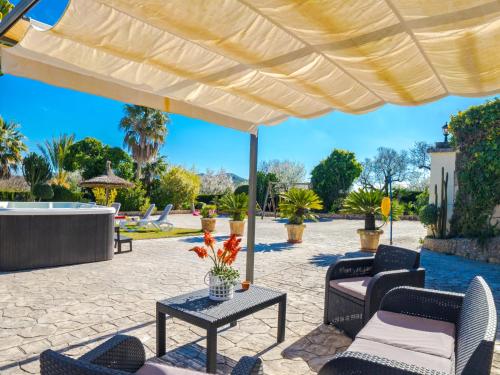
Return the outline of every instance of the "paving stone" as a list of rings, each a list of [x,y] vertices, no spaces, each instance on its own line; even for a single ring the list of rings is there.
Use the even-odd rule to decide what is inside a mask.
[[[203,279],[211,264],[200,260],[186,250],[203,241],[201,237],[135,241],[134,252],[115,257],[112,261],[16,273],[0,274],[0,345],[11,346],[3,351],[0,347],[0,374],[38,373],[38,360],[28,360],[34,358],[47,347],[60,350],[71,357],[77,357],[98,345],[118,331],[138,337],[145,344],[147,357],[153,357],[156,345],[155,314],[155,301],[205,287]],[[267,218],[257,221],[257,239],[255,261],[255,279],[258,284],[288,292],[286,342],[276,344],[277,306],[267,308],[239,321],[237,326],[220,332],[218,343],[218,373],[228,373],[240,357],[246,355],[261,355],[267,374],[313,374],[336,353],[346,349],[352,341],[334,327],[323,325],[324,277],[328,266],[343,255],[356,256],[359,244],[356,229],[364,224],[360,221],[337,220],[312,223],[307,226],[303,243],[291,246],[286,245],[286,232],[281,222]],[[472,277],[477,274],[483,275],[491,286],[497,304],[500,300],[500,266],[467,260],[423,251],[422,263],[426,269],[428,287],[462,292]],[[167,353],[162,360],[183,367],[204,370],[206,354],[206,332],[178,319],[167,319]],[[419,223],[402,221],[394,223],[394,241],[396,245],[412,248],[418,248],[420,238],[425,236],[425,229]],[[171,220],[179,227],[199,228],[199,219],[190,215],[174,215]],[[218,217],[216,237],[226,239],[229,227],[227,219]],[[496,344],[492,374],[500,374],[500,343]],[[245,251],[234,264],[243,276],[245,269]],[[387,233],[382,237],[382,242],[388,243]]]

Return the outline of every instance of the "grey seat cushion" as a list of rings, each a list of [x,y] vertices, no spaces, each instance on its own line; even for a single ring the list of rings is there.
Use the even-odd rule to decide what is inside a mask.
[[[360,352],[394,361],[396,361],[422,368],[428,369],[447,374],[451,374],[453,369],[453,360],[438,356],[417,352],[386,344],[360,338],[356,338],[355,340],[348,349],[349,352]]]
[[[134,375],[201,375],[206,373],[199,372],[192,370],[175,367],[169,366],[154,362],[146,362]]]
[[[356,338],[360,338],[394,346],[411,351],[423,353],[448,359],[451,359],[454,354],[455,344],[455,325],[452,323],[385,311],[380,310],[374,315],[363,329],[358,334]]]
[[[363,300],[365,299],[366,291],[369,284],[372,278],[370,277],[355,277],[351,278],[339,279],[329,281],[330,287],[340,291],[358,299]]]

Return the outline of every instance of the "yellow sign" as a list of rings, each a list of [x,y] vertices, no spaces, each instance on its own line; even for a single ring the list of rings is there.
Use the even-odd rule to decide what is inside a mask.
[[[391,209],[391,202],[389,197],[385,197],[382,199],[381,206],[381,211],[384,216],[389,216]]]

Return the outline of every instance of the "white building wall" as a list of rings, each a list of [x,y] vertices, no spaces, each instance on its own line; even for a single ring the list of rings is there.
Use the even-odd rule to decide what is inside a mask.
[[[440,204],[441,196],[442,168],[444,167],[444,175],[448,174],[448,183],[447,194],[448,198],[447,211],[447,227],[449,231],[449,221],[452,216],[455,197],[457,189],[457,183],[455,173],[456,150],[448,149],[434,149],[429,152],[431,159],[431,167],[429,191],[429,203],[435,203],[435,185],[437,185],[438,201],[438,205]]]

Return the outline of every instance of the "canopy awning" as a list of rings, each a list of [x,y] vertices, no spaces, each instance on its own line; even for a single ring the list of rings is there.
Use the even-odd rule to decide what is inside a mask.
[[[6,73],[38,80],[51,84],[184,115],[251,132],[259,125],[275,125],[290,117],[313,118],[337,109],[348,113],[363,113],[388,103],[414,105],[436,100],[446,95],[481,96],[500,92],[500,2],[481,0],[318,0],[304,1],[270,0],[71,0],[61,20],[52,28],[33,23],[16,46],[1,48],[2,70]]]

